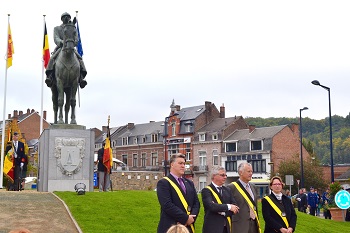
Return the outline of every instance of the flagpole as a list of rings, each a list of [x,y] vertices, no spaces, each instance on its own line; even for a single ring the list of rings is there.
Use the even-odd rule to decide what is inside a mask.
[[[7,84],[7,72],[8,66],[7,68],[8,52],[8,46],[9,38],[8,38],[6,46],[7,50],[6,51],[5,73],[4,95],[3,114],[2,134],[1,156],[1,165],[0,170],[1,168],[0,181],[0,187],[2,190],[3,186],[3,172],[4,162],[5,140],[5,131],[6,121],[5,117],[6,109],[6,102]],[[10,14],[8,14],[8,26],[9,28],[10,18]],[[7,32],[8,37],[9,37],[8,33],[10,32]],[[7,29],[8,31],[8,28]]]
[[[40,129],[39,133],[41,136],[41,134],[43,130],[43,100],[44,84],[44,66],[45,61],[43,55],[42,58],[42,74],[41,91],[41,104],[40,121]],[[44,42],[44,46],[45,44],[45,16],[47,15],[43,15],[43,28]]]

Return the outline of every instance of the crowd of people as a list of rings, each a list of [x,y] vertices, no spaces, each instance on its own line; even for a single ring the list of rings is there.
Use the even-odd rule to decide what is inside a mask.
[[[233,232],[246,233],[258,233],[262,232],[259,219],[257,202],[258,198],[255,185],[251,182],[253,171],[251,163],[243,162],[238,167],[239,179],[225,186],[227,177],[225,168],[219,166],[211,168],[211,184],[205,187],[201,192],[202,201],[204,208],[204,220],[202,229],[202,233],[229,233]],[[170,174],[157,182],[157,195],[161,210],[157,233],[195,233],[195,224],[200,208],[200,204],[196,190],[192,181],[183,177],[185,169],[185,155],[181,154],[173,154],[170,159]],[[294,232],[296,228],[297,216],[291,201],[289,197],[282,193],[284,185],[281,178],[277,176],[271,179],[269,186],[272,191],[271,194],[262,199],[262,211],[265,222],[265,233],[275,232],[290,233]]]

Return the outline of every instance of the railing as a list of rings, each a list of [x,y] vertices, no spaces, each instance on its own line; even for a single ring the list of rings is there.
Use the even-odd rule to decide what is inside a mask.
[[[193,171],[201,172],[205,172],[208,171],[208,166],[206,165],[201,165],[199,166],[195,166],[193,167]]]

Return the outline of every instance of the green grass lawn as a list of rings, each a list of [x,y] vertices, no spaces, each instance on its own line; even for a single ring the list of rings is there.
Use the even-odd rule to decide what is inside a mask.
[[[102,232],[107,233],[152,233],[156,232],[157,226],[159,219],[160,209],[157,197],[156,192],[152,191],[116,191],[112,192],[88,192],[84,195],[78,195],[74,192],[55,192],[55,194],[61,198],[66,203],[75,219],[84,233],[98,233]],[[350,232],[350,222],[336,222],[332,220],[318,218],[303,213],[297,212],[298,216],[296,233],[333,233]],[[201,204],[201,210],[195,225],[197,233],[201,233],[204,214],[203,206]],[[262,231],[264,228],[264,223],[261,212],[259,211],[260,220],[262,227]],[[259,210],[261,211],[261,204]]]

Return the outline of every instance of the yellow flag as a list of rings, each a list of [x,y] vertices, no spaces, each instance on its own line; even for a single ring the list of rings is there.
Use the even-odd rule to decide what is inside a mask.
[[[14,48],[12,39],[12,35],[11,31],[10,24],[8,24],[8,40],[7,57],[7,68],[11,67],[12,65],[12,61],[14,52]]]

